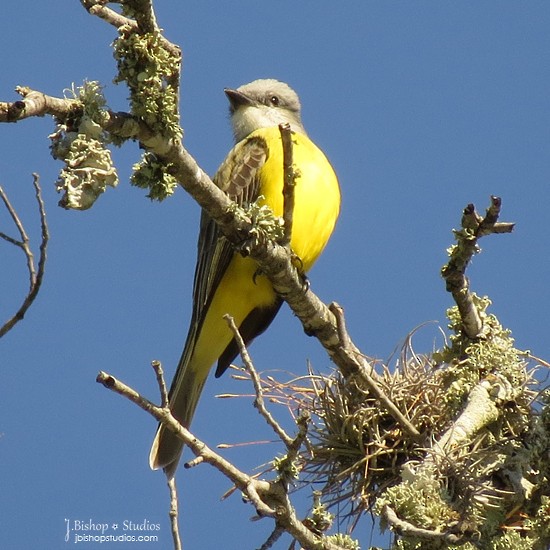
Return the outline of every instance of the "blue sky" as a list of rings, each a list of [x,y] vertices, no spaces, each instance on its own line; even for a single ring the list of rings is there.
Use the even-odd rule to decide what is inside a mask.
[[[206,171],[213,173],[232,144],[223,87],[234,87],[259,77],[273,77],[289,82],[301,95],[305,127],[331,160],[342,184],[342,215],[332,240],[310,276],[312,289],[327,302],[335,300],[344,307],[351,336],[366,354],[386,359],[412,328],[431,320],[414,338],[417,351],[429,351],[440,342],[438,323],[445,327],[445,309],[453,304],[438,273],[464,206],[472,201],[483,212],[491,194],[503,197],[502,219],[518,223],[514,234],[485,238],[469,272],[474,290],[493,299],[492,311],[512,330],[518,346],[548,359],[550,256],[548,252],[550,187],[550,5],[546,2],[353,1],[344,3],[283,1],[275,3],[158,0],[158,22],[183,50],[182,111],[186,147]],[[156,423],[135,407],[94,383],[98,370],[108,371],[157,400],[156,382],[148,363],[159,358],[171,378],[187,331],[199,209],[181,190],[163,204],[152,203],[126,182],[140,152],[133,143],[114,153],[121,181],[117,190],[109,190],[91,211],[80,213],[60,210],[54,184],[60,164],[49,157],[47,136],[54,126],[47,118],[0,126],[0,179],[37,245],[39,233],[31,180],[33,170],[41,175],[51,234],[47,272],[41,293],[25,319],[0,342],[0,488],[0,544],[8,549],[65,548],[65,519],[121,524],[125,521],[160,523],[160,543],[87,545],[92,548],[170,548],[166,491],[162,475],[148,470],[147,458]],[[102,81],[111,108],[126,109],[126,90],[111,84],[115,69],[109,46],[115,30],[88,15],[76,0],[28,3],[5,0],[0,100],[15,100],[14,87],[23,84],[56,96],[85,79]],[[183,536],[187,549],[260,547],[272,528],[269,520],[249,523],[253,511],[236,496],[220,501],[229,483],[206,465],[179,474]],[[250,390],[226,376],[208,382],[193,425],[196,434],[212,445],[273,438],[247,399],[219,400],[214,394]],[[305,336],[295,318],[284,308],[268,332],[250,350],[258,369],[304,373],[307,359],[322,373],[332,368],[319,343]],[[0,318],[5,319],[19,304],[27,286],[22,256],[0,242]],[[283,450],[274,444],[222,451],[236,465],[251,470]],[[385,541],[365,523],[355,532],[364,547]],[[0,231],[15,233],[1,210]],[[277,548],[288,548],[287,538]]]

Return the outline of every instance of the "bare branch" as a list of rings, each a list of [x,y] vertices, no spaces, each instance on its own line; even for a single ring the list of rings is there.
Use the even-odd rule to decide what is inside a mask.
[[[285,532],[286,531],[279,526],[276,526],[264,544],[263,543],[259,550],[269,550],[279,539]]]
[[[224,318],[227,322],[233,334],[245,367],[250,374],[254,387],[256,395],[254,405],[258,410],[261,415],[285,444],[288,448],[292,444],[293,440],[278,423],[273,416],[267,409],[263,397],[263,391],[260,380],[238,328],[230,315],[226,314]]]
[[[291,241],[293,222],[293,218],[295,198],[295,191],[296,179],[300,175],[294,170],[293,159],[293,153],[292,132],[289,123],[284,124],[280,124],[279,127],[282,143],[283,155],[283,172],[284,176],[283,189],[283,197],[284,201],[283,206],[284,236],[281,242],[282,246],[289,246]]]
[[[4,203],[14,223],[18,229],[21,239],[20,241],[10,237],[1,232],[0,235],[3,239],[21,248],[25,254],[29,276],[29,290],[21,306],[11,319],[8,320],[0,329],[0,337],[4,336],[18,322],[22,320],[38,294],[43,280],[45,268],[47,247],[49,239],[49,235],[45,212],[38,175],[33,173],[33,183],[35,190],[36,199],[38,204],[41,227],[41,237],[40,252],[38,264],[38,271],[35,270],[34,261],[34,256],[30,247],[29,239],[22,223],[2,187],[0,185],[0,197]]]
[[[483,335],[483,323],[476,307],[473,302],[472,294],[469,289],[469,281],[465,274],[466,269],[474,254],[479,251],[477,241],[483,236],[493,233],[510,233],[514,227],[514,223],[498,223],[501,205],[500,197],[491,196],[491,204],[483,218],[477,213],[473,204],[469,204],[464,210],[461,224],[463,229],[454,232],[458,243],[452,249],[449,261],[442,269],[441,273],[445,280],[447,290],[451,292],[460,312],[463,324],[464,333],[471,339],[477,338]]]
[[[119,28],[126,25],[132,27],[132,26],[137,27],[137,23],[135,21],[120,14],[110,8],[106,7],[104,0],[81,0],[83,7],[92,15],[99,17],[109,24],[117,28]]]
[[[29,240],[23,225],[19,218],[17,213],[11,204],[4,190],[0,186],[0,197],[9,213],[20,234],[21,240],[17,240],[8,236],[3,233],[0,234],[2,238],[15,245],[21,248],[26,252],[31,278],[31,285],[34,274],[34,268],[32,258],[32,253],[30,253],[28,246]]]
[[[160,393],[161,397],[161,407],[168,408],[169,404],[169,400],[167,386],[164,377],[162,366],[160,362],[155,360],[151,364],[151,365],[155,372]]]
[[[174,545],[174,550],[182,550],[181,538],[179,532],[178,520],[179,512],[177,490],[175,476],[167,476],[167,483],[170,494],[170,507],[169,514]]]
[[[79,102],[75,99],[69,99],[52,97],[24,86],[18,86],[15,91],[23,97],[23,99],[15,102],[0,102],[0,122],[15,122],[26,118],[38,116],[51,115],[61,118],[68,116],[71,113],[79,106]]]
[[[111,375],[101,371],[98,375],[96,380],[107,388],[125,397],[153,416],[157,420],[163,423],[177,435],[192,451],[197,456],[202,457],[203,461],[213,465],[236,484],[239,489],[245,492],[252,479],[258,485],[261,493],[269,490],[269,483],[257,481],[237,469],[220,455],[211,450],[206,444],[194,437],[192,433],[180,425],[169,409],[157,406],[134,390]]]

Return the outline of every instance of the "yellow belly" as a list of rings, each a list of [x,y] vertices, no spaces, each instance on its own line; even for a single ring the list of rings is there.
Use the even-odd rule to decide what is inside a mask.
[[[226,313],[233,317],[238,327],[252,310],[258,307],[266,307],[275,303],[276,295],[269,281],[264,275],[253,276],[258,268],[256,262],[239,254],[235,254],[229,266],[216,291],[202,326],[191,362],[198,367],[209,369],[222,353],[232,339],[232,333],[223,317]]]

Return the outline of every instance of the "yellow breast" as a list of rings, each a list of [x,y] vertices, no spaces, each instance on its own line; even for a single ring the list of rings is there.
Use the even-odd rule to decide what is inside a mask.
[[[331,165],[321,150],[305,134],[293,133],[293,152],[294,168],[299,174],[296,179],[291,246],[293,250],[302,261],[304,271],[309,270],[323,250],[333,230],[339,214],[340,206],[340,192],[337,178]],[[277,127],[260,129],[250,136],[258,135],[266,140],[270,153],[260,173],[260,194],[265,197],[264,201],[273,211],[276,216],[283,216],[283,154],[280,133]]]

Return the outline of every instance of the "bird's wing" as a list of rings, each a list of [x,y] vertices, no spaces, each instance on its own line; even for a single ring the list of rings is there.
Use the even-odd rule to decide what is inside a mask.
[[[192,325],[195,329],[195,334],[200,333],[200,328],[203,322],[214,294],[234,254],[234,248],[221,233],[216,223],[203,211],[201,218],[198,246],[198,254],[194,280]],[[268,148],[264,139],[256,136],[240,141],[230,152],[218,170],[214,178],[216,185],[226,192],[228,196],[240,206],[247,206],[258,198],[260,185],[259,172],[268,158]]]

